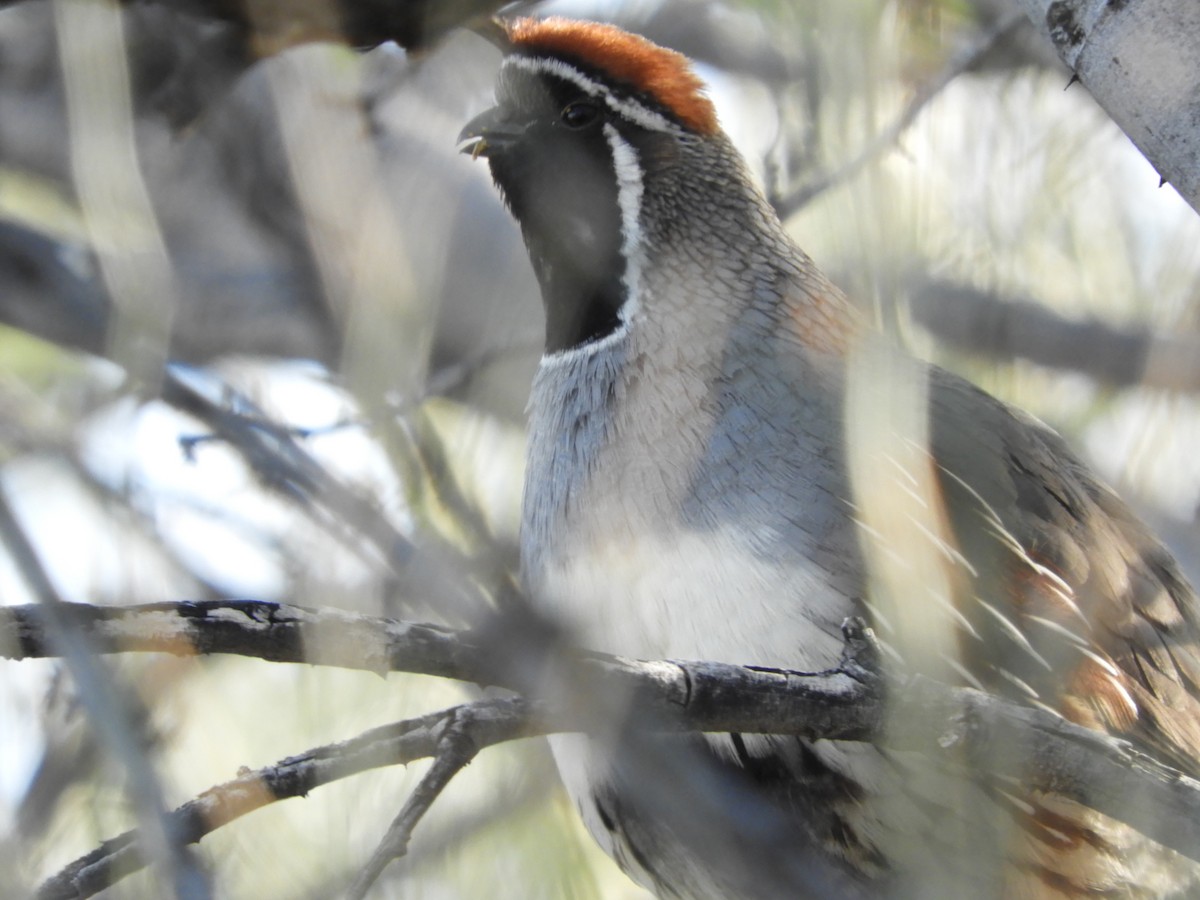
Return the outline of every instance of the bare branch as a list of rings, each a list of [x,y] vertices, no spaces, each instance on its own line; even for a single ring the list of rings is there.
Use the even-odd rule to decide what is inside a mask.
[[[63,603],[59,613],[72,629],[86,635],[95,653],[161,652],[188,656],[198,654],[232,654],[279,662],[305,663],[379,672],[400,671],[469,680],[478,674],[469,656],[476,650],[455,631],[439,627],[359,615],[331,609],[320,610],[256,601],[222,600],[109,607]],[[45,613],[39,606],[0,607],[0,655],[13,659],[38,658],[58,656]]]
[[[1200,44],[1200,5],[1190,0],[1148,0],[1139,3],[1109,2],[1102,0],[1018,0],[1034,25],[1052,42],[1062,60],[1159,172],[1164,182],[1169,182],[1192,207],[1200,213],[1200,131],[1195,127],[1200,109],[1200,69],[1193,64]]]
[[[481,630],[468,636],[448,629],[330,611],[315,611],[266,603],[226,601],[200,604],[155,604],[123,610],[71,605],[72,620],[89,631],[101,651],[231,652],[279,661],[307,662],[378,671],[403,671],[495,684],[533,692],[554,689],[546,714],[556,731],[611,729],[630,716],[653,730],[790,734],[807,738],[875,742],[891,748],[944,756],[950,749],[954,760],[1034,789],[1060,794],[1127,823],[1166,846],[1200,860],[1200,782],[1159,763],[1128,742],[1071,724],[1051,713],[1018,705],[971,689],[945,686],[918,676],[883,679],[853,654],[836,669],[812,674],[711,662],[640,662],[596,654],[539,651],[537,642],[489,641]],[[0,608],[0,653],[19,658],[52,654],[37,607]]]
[[[468,621],[491,607],[492,601],[477,585],[496,581],[490,572],[472,572],[474,562],[426,534],[420,547],[387,519],[374,500],[342,484],[298,442],[290,428],[274,423],[246,397],[226,388],[219,402],[175,369],[169,369],[164,380],[163,399],[179,410],[198,418],[211,428],[214,436],[233,445],[264,484],[321,518],[336,535],[350,532],[369,557],[380,563],[409,603],[455,621]],[[422,566],[409,565],[420,551]]]
[[[526,704],[518,700],[483,701],[376,728],[350,740],[316,748],[216,786],[168,814],[171,831],[189,844],[196,842],[226,824],[278,800],[303,796],[313,789],[374,768],[407,763],[437,754],[449,724],[454,721],[475,747],[480,748],[538,733],[536,716],[531,715]],[[89,897],[144,867],[144,849],[140,833],[131,831],[108,840],[88,854],[72,862],[41,885],[37,900],[72,900]]]
[[[1138,385],[1174,391],[1193,392],[1200,390],[1200,342],[1194,337],[1178,337],[1141,330],[1115,328],[1095,319],[1071,320],[1059,315],[1043,305],[1027,299],[1000,297],[965,285],[931,282],[914,287],[913,312],[922,326],[941,339],[966,350],[1004,359],[1025,358],[1040,365],[1079,372],[1106,384],[1122,387]]]
[[[1020,13],[1012,13],[1001,18],[975,42],[952,57],[934,79],[919,88],[893,123],[874,137],[858,154],[834,170],[821,173],[781,197],[771,199],[780,218],[785,220],[798,212],[815,198],[829,189],[850,179],[869,163],[893,147],[901,135],[910,127],[922,110],[959,76],[969,71],[1001,41],[1015,30],[1024,20]]]
[[[414,829],[455,775],[475,758],[481,748],[474,739],[476,707],[464,706],[448,712],[437,742],[438,747],[432,766],[422,779],[347,892],[347,900],[362,900],[390,862],[405,855]]]

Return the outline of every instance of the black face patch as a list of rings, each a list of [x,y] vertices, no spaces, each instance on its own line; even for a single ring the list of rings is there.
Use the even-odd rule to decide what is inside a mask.
[[[542,293],[546,312],[546,351],[551,353],[591,343],[612,333],[620,325],[619,310],[627,299],[623,279],[627,263],[621,253],[623,239],[613,152],[604,130],[613,115],[601,99],[592,97],[570,82],[552,75],[505,67],[497,88],[498,112],[511,136],[487,152],[492,174],[521,228]]]

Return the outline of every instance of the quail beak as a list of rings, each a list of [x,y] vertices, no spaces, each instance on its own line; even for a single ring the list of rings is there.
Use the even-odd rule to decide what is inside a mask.
[[[470,154],[473,161],[482,156],[486,158],[514,143],[523,134],[524,128],[506,119],[504,110],[500,107],[495,107],[484,112],[470,121],[462,130],[458,136],[456,147],[459,152]]]
[[[462,153],[469,153],[473,162],[482,155],[486,155],[488,146],[486,138],[482,136],[474,136],[461,140],[457,147],[458,151]]]

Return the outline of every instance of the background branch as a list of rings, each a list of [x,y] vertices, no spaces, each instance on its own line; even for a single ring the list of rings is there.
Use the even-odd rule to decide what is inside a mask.
[[[912,309],[918,322],[943,342],[961,350],[1003,360],[1022,358],[1040,365],[1077,372],[1104,384],[1119,387],[1142,386],[1182,392],[1200,391],[1200,338],[1117,328],[1096,319],[1070,319],[1033,300],[1002,296],[965,285],[939,281],[926,281],[912,287]]]

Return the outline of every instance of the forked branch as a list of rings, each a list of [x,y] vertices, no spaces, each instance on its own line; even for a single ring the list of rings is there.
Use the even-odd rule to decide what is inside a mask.
[[[519,700],[491,700],[453,708],[373,729],[348,741],[321,746],[213,787],[169,814],[169,829],[180,843],[194,843],[228,823],[278,800],[304,796],[311,790],[370,769],[408,763],[437,754],[451,731],[477,749],[540,732],[527,704]],[[129,831],[106,841],[91,852],[69,864],[41,886],[37,900],[73,900],[91,896],[144,867],[144,848],[137,831]],[[410,814],[412,827],[436,797],[422,794],[430,790],[423,781],[409,806],[415,807]]]

